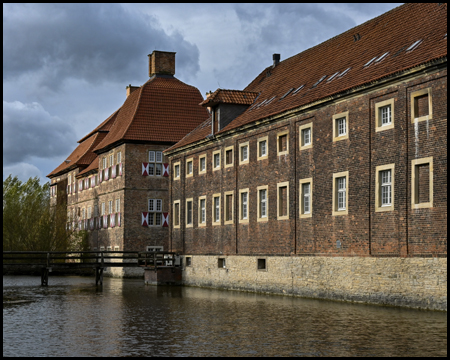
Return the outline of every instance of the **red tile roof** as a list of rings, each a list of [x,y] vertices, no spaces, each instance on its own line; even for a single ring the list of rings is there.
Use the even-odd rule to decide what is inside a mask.
[[[95,154],[94,153],[95,157],[92,161],[89,166],[80,172],[79,173],[76,177],[78,178],[81,177],[89,172],[93,170],[98,170],[99,166],[99,163],[98,156]]]
[[[109,131],[117,116],[120,110],[120,108],[117,110],[112,114],[96,128],[88,134],[78,141],[78,143],[80,143],[89,137],[93,134],[100,131],[103,132],[107,132]]]
[[[203,99],[198,89],[184,83],[173,77],[165,76],[155,76],[150,79],[142,86],[129,95],[119,112],[107,136],[93,151],[99,151],[119,141],[128,140],[165,142],[176,142],[206,119],[209,115],[206,109],[198,105]]]
[[[220,103],[240,104],[245,105],[251,105],[257,97],[258,93],[246,91],[218,89],[206,99],[199,105],[205,106],[209,106],[216,105]]]
[[[302,106],[306,105],[366,84],[434,60],[441,59],[446,61],[447,47],[447,6],[434,3],[412,3],[403,5],[351,29],[318,45],[304,51],[281,62],[277,66],[264,69],[244,90],[260,94],[255,103],[217,134]],[[203,139],[210,133],[200,129],[190,133],[170,149],[170,151]],[[413,51],[405,51],[418,40],[423,40]],[[363,66],[376,56],[374,62],[367,67]],[[381,61],[377,62],[385,53],[389,53]],[[288,94],[289,90],[302,88],[297,92],[293,90]]]

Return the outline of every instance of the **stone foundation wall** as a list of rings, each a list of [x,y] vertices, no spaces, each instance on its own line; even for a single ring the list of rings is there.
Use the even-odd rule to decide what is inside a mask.
[[[322,257],[236,256],[211,256],[194,255],[183,257],[183,284],[187,285],[280,294],[314,298],[409,307],[434,310],[447,310],[447,258],[382,258],[360,257]],[[266,270],[257,269],[258,259],[266,259]],[[219,258],[225,259],[225,268],[218,268]],[[191,257],[191,266],[186,266],[186,257]]]

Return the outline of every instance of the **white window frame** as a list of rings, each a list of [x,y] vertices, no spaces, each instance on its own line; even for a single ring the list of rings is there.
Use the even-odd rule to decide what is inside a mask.
[[[212,152],[212,161],[213,171],[216,171],[221,169],[221,150],[217,150]],[[216,159],[215,155],[218,154],[219,163],[217,167],[216,168],[215,157]]]
[[[163,158],[162,151],[154,150],[149,150],[148,152],[149,168],[148,175],[151,176],[162,176],[163,171],[162,170],[162,164]]]
[[[239,223],[248,223],[249,221],[249,204],[250,206],[249,195],[250,195],[249,188],[244,188],[246,189],[240,189],[239,192]],[[243,201],[243,194],[246,194],[246,199],[245,203]],[[245,204],[246,209],[246,213],[244,218],[244,214],[243,210]]]
[[[333,194],[332,215],[335,216],[344,215],[348,215],[348,208],[349,190],[348,192],[349,186],[349,171],[334,173],[333,176]],[[338,206],[338,200],[339,196],[338,193],[345,193],[345,205],[344,203],[345,208]],[[339,191],[338,187],[338,183],[340,178],[345,178],[345,189],[343,188]]]
[[[345,112],[333,115],[333,142],[344,140],[349,138],[349,112],[347,111]],[[341,119],[342,119],[345,118],[344,122],[345,126],[345,133],[340,134],[339,129],[339,123]]]
[[[258,186],[257,189],[257,222],[261,222],[268,221],[269,215],[269,202],[268,189],[268,185],[264,185],[262,186]],[[265,199],[261,198],[262,192],[266,193],[265,194]],[[264,214],[263,212],[264,209]]]
[[[299,142],[300,150],[304,150],[312,148],[313,142],[313,124],[314,123],[310,122],[299,126],[299,132],[300,140]],[[304,138],[305,134],[305,131],[309,131],[309,141],[310,142],[306,143]]]
[[[205,174],[207,169],[207,163],[206,154],[204,154],[199,156],[199,175],[201,174]],[[204,159],[204,168],[202,171],[202,159]]]
[[[377,132],[395,128],[394,127],[394,98],[392,98],[387,100],[375,103],[375,131]],[[385,107],[390,107],[390,123],[384,124],[383,123],[382,117],[382,112]]]
[[[117,164],[120,164],[121,162],[121,151],[117,152]]]
[[[312,188],[313,180],[311,176],[310,178],[300,179],[299,182],[299,203],[300,207],[299,212],[300,218],[307,218],[312,217],[313,207],[313,194],[312,196],[313,190],[312,192],[313,186]],[[306,211],[305,206],[305,199],[308,195],[304,193],[304,186],[309,183],[309,211]]]
[[[180,180],[180,176],[181,172],[180,169],[181,169],[179,160],[178,162],[173,163],[173,179],[176,180]]]
[[[186,228],[190,228],[193,227],[193,210],[193,198],[187,198],[185,201],[185,212],[186,212],[185,216],[185,220],[186,224],[185,223]],[[191,207],[191,212],[190,216],[191,216],[190,222],[188,222],[189,218],[188,210],[188,203],[190,203]]]
[[[163,203],[162,199],[157,199],[149,198],[148,201],[148,226],[151,227],[161,227],[162,225],[162,221]]]
[[[186,178],[193,177],[194,170],[193,163],[193,158],[190,158],[186,160]]]
[[[221,193],[217,193],[212,195],[212,224],[213,226],[220,225],[221,223]]]
[[[263,136],[265,137],[258,138],[257,143],[257,160],[263,160],[268,158],[268,136]],[[265,154],[262,154],[261,149],[262,143],[264,143],[265,141]]]
[[[198,226],[200,227],[204,227],[206,226],[207,216],[207,199],[206,195],[205,195],[198,197]],[[202,208],[202,202],[204,202],[203,206]]]
[[[249,141],[242,143],[239,144],[239,165],[241,165],[248,164],[249,162],[250,153],[249,148]]]

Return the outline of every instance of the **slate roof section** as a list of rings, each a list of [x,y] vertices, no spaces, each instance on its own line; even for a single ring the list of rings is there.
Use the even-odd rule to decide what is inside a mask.
[[[204,100],[198,89],[170,76],[156,76],[152,77],[142,86],[130,94],[121,108],[107,136],[94,150],[99,152],[121,141],[129,140],[151,142],[177,142],[187,133],[191,131],[210,115],[206,109],[197,105]]]
[[[220,103],[224,103],[244,105],[251,105],[258,96],[258,93],[246,91],[218,89],[206,99],[199,105],[206,106],[211,106],[216,105]]]
[[[318,45],[280,62],[276,67],[268,66],[243,90],[260,94],[255,103],[218,133],[220,134],[268,117],[303,106],[372,82],[434,60],[442,59],[446,61],[447,51],[447,5],[434,3],[412,3],[403,5],[351,29]],[[173,150],[205,138],[205,131],[199,130],[189,134],[168,150]],[[424,40],[412,51],[406,52],[406,49],[420,39]],[[297,89],[303,85],[302,89],[297,92],[293,91],[281,99],[290,89]],[[368,66],[363,66],[376,56],[376,59]],[[380,62],[376,61],[388,52]]]

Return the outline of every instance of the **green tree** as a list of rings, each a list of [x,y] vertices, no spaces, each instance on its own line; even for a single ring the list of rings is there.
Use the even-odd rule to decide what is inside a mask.
[[[9,175],[3,182],[3,251],[79,251],[84,249],[87,239],[87,232],[67,230],[67,215],[65,205],[50,206],[49,183],[40,186],[39,177],[31,178],[22,183],[16,176]]]

